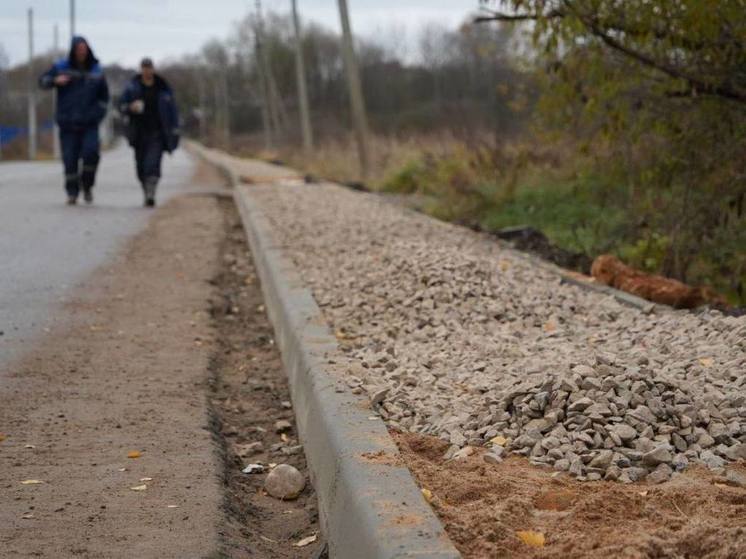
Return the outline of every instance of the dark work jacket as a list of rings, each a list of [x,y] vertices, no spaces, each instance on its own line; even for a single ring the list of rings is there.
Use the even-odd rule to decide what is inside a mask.
[[[155,75],[155,85],[158,90],[158,107],[160,130],[166,151],[171,152],[178,148],[180,135],[178,111],[171,88],[161,76]],[[131,103],[137,100],[143,100],[143,87],[140,73],[130,81],[120,99],[119,108],[121,113],[129,118],[128,131],[128,138],[131,146],[133,146],[138,136],[138,126],[140,126],[140,115],[131,113],[129,107]]]
[[[87,42],[81,37],[74,37],[68,58],[57,61],[52,67],[39,78],[39,86],[45,89],[51,89],[57,87],[57,106],[55,118],[60,128],[65,129],[98,126],[106,115],[109,99],[109,89],[104,74],[90,47],[88,57],[82,69],[75,64],[74,52],[77,45],[81,42]],[[69,75],[71,79],[67,85],[59,87],[55,86],[54,79],[60,75]]]

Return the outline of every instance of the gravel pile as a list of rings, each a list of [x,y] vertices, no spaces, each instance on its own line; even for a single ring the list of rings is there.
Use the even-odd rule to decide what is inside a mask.
[[[348,373],[344,380],[345,389],[367,394],[389,425],[409,431],[437,436],[452,443],[448,456],[457,459],[478,445],[492,446],[485,460],[497,462],[509,451],[527,455],[533,463],[569,472],[579,478],[662,482],[694,461],[721,470],[727,461],[746,458],[746,317],[727,317],[711,310],[695,314],[679,311],[648,314],[623,306],[610,297],[561,284],[558,277],[538,269],[486,236],[435,221],[395,206],[378,197],[325,186],[256,187],[255,192],[279,239],[296,263],[338,337]]]

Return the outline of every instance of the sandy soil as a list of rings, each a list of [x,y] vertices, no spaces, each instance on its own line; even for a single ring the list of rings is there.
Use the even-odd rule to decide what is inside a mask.
[[[438,439],[414,434],[393,433],[405,460],[420,485],[432,492],[432,506],[443,522],[449,535],[465,558],[527,557],[536,558],[726,558],[733,559],[746,557],[746,489],[728,486],[702,467],[693,467],[664,485],[624,484],[612,482],[578,482],[563,473],[553,475],[552,470],[533,467],[523,457],[512,457],[497,465],[484,463],[481,449],[462,461],[444,462],[442,457],[449,445]],[[545,534],[545,545],[541,548],[530,547],[519,540],[515,532],[531,530]],[[740,464],[731,468],[746,474],[746,465]]]

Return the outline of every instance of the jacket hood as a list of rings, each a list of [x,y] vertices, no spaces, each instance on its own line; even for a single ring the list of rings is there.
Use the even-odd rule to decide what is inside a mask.
[[[71,47],[68,56],[69,65],[73,68],[77,66],[75,55],[75,50],[78,45],[82,43],[86,44],[88,48],[88,54],[85,63],[86,70],[90,70],[93,66],[99,62],[95,56],[91,47],[87,40],[81,36],[74,36],[71,42]]]

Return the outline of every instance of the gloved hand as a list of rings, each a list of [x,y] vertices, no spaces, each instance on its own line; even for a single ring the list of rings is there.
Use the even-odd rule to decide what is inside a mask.
[[[142,114],[144,111],[144,101],[140,100],[137,100],[130,103],[129,108],[130,112],[134,113],[135,114]]]

